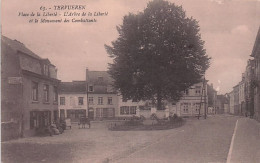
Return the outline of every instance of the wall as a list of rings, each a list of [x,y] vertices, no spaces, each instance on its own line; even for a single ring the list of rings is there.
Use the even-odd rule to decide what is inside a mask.
[[[1,46],[2,49],[1,54],[1,123],[1,140],[3,141],[11,139],[18,138],[21,134],[21,110],[22,104],[21,106],[22,101],[21,96],[22,98],[22,84],[20,83],[15,84],[11,84],[8,82],[8,78],[11,77],[21,77],[20,72],[20,67],[19,60],[18,56],[15,51],[8,47],[6,44],[2,43]]]
[[[118,116],[120,114],[120,110],[118,108],[118,96],[115,94],[95,94],[89,93],[88,97],[93,97],[94,101],[94,104],[90,104],[89,102],[89,108],[93,108],[94,110],[94,116],[96,116],[96,108],[115,108],[115,116]],[[103,105],[99,105],[98,102],[98,97],[103,97]],[[112,104],[107,104],[108,97],[112,97]]]
[[[65,117],[67,117],[67,113],[66,110],[69,109],[85,109],[86,111],[86,116],[88,116],[88,114],[87,110],[88,106],[87,102],[88,102],[87,98],[87,94],[71,93],[72,94],[65,93],[67,94],[63,93],[60,93],[58,96],[59,103],[58,101],[59,114],[60,116],[60,110],[63,109],[65,110]],[[60,105],[60,97],[65,97],[65,105]],[[78,105],[78,97],[83,97],[83,105]],[[71,96],[74,100],[74,104],[71,104],[70,98]]]
[[[55,66],[51,65],[49,65],[49,69],[50,77],[53,78],[57,79],[57,70]]]
[[[28,75],[24,75],[23,80],[23,98],[24,104],[23,102],[24,114],[24,123],[25,135],[30,135],[34,134],[34,132],[30,130],[30,111],[51,111],[52,117],[51,121],[53,121],[54,117],[53,116],[53,111],[58,111],[58,101],[54,101],[54,85],[58,86],[58,83],[54,83],[51,81],[46,80],[35,77],[30,76]],[[31,91],[32,93],[32,81],[37,82],[38,82],[38,101],[36,102],[32,100]],[[49,102],[45,103],[43,97],[44,97],[43,86],[44,84],[48,84],[49,86]]]
[[[41,65],[39,60],[24,54],[20,53],[19,52],[20,62],[21,68],[24,70],[30,71],[41,75],[42,71],[41,73]]]
[[[124,102],[122,96],[118,96],[118,113],[117,111],[118,115],[117,113],[116,116],[121,117],[130,117],[134,116],[132,114],[126,115],[125,114],[123,115],[120,114],[120,107],[125,106],[136,106],[137,110],[139,107],[139,106],[143,106],[145,105],[145,101],[133,102],[132,100],[128,100]],[[140,110],[139,114],[140,112],[140,115],[146,116],[144,117],[150,116],[150,112],[152,111],[149,110]]]
[[[203,83],[201,82],[202,83],[198,83],[192,86],[193,89],[190,89],[189,88],[189,93],[188,95],[184,95],[179,101],[176,106],[177,106],[178,114],[176,115],[181,116],[195,116],[199,114],[199,113],[198,109],[196,112],[196,103],[197,105],[197,109],[200,108],[200,113],[202,115],[204,115],[205,109],[206,107],[206,112],[208,107],[207,104],[208,99],[207,94],[207,88],[205,83],[205,91],[202,96],[202,88],[201,91],[201,92],[196,94],[196,89],[194,89],[197,86],[199,86],[203,87]],[[188,112],[185,112],[184,109],[185,109],[184,104],[187,103],[188,105]],[[201,101],[202,102],[201,107],[198,106],[198,103],[199,105]]]

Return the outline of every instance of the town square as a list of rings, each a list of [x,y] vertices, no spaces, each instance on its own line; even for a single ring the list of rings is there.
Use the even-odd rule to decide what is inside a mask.
[[[200,0],[196,1],[188,0],[110,0],[90,1],[80,0],[63,1],[49,0],[32,0],[25,2],[14,0],[2,0],[1,43],[1,161],[5,163],[28,162],[51,162],[107,163],[111,162],[124,163],[144,163],[148,162],[161,163],[187,163],[191,162],[206,163],[256,163],[260,162],[260,33],[260,0]]]

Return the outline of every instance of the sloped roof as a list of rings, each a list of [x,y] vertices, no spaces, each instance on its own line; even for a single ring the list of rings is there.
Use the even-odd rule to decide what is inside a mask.
[[[86,82],[84,81],[73,81],[71,82],[61,82],[59,86],[59,93],[86,93]]]
[[[103,85],[112,84],[113,82],[113,80],[110,75],[107,71],[88,71],[87,82],[89,83]],[[99,79],[103,78],[102,79],[102,80]]]
[[[6,37],[2,35],[1,39],[2,43],[4,43],[8,45],[9,47],[18,52],[21,52],[30,56],[37,59],[42,60],[42,58],[37,55],[26,47],[24,44],[16,40],[12,40],[7,37]]]
[[[256,54],[257,52],[258,47],[259,49],[260,43],[260,25],[258,31],[256,38],[254,46],[252,52],[251,56],[254,57],[258,54]]]

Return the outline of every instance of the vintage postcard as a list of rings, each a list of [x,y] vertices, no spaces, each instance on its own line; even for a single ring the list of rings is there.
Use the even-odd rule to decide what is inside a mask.
[[[119,162],[124,163],[141,163],[228,162],[247,162],[253,163],[260,162],[260,93],[259,89],[260,83],[260,0],[85,0],[1,0],[1,162],[6,163],[56,162],[97,163]]]

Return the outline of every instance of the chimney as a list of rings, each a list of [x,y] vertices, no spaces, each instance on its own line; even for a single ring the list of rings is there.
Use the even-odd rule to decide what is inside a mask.
[[[213,89],[213,83],[212,83],[210,85]]]

